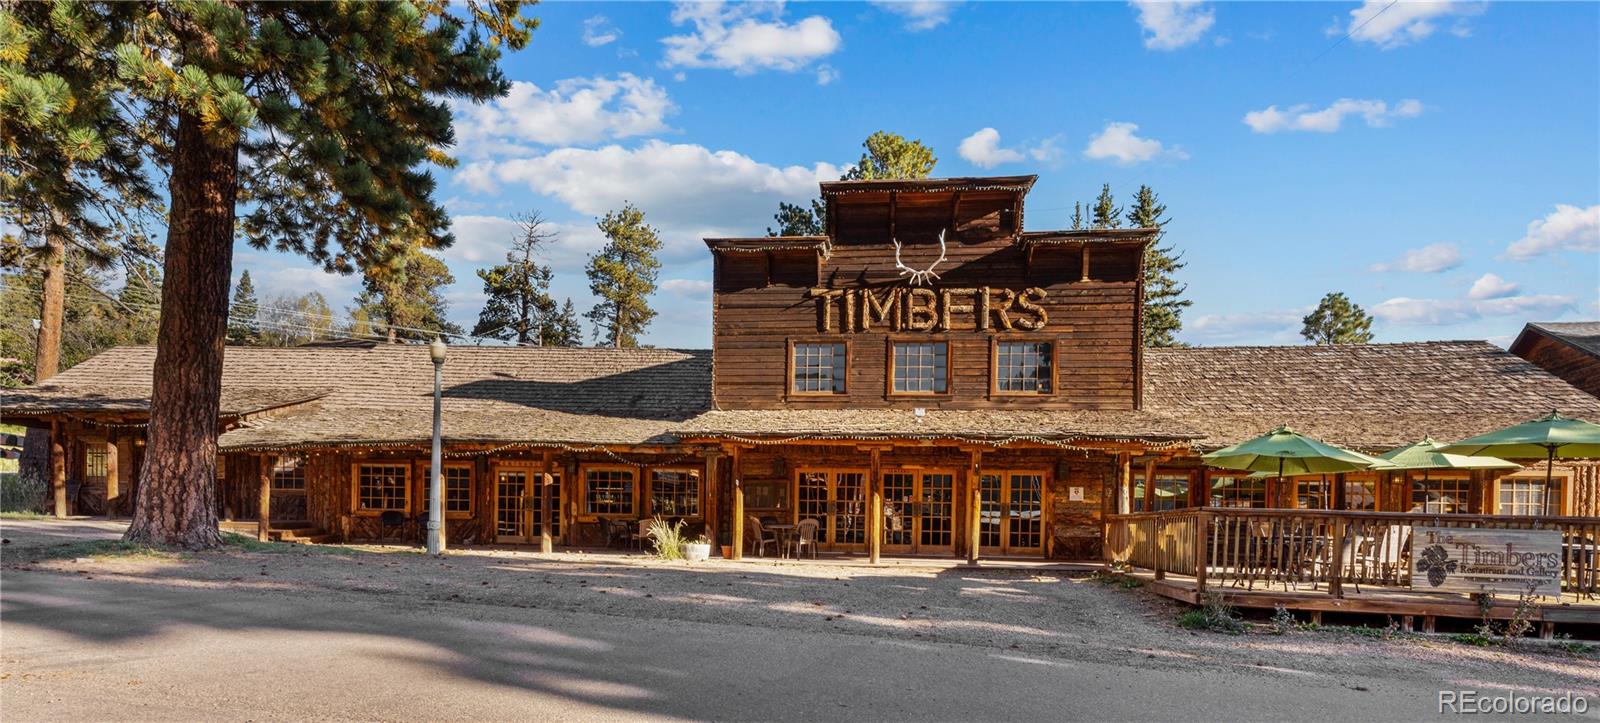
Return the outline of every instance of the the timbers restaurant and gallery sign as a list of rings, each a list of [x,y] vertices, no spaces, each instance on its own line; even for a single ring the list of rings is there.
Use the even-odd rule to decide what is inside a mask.
[[[1414,526],[1411,547],[1412,589],[1444,592],[1529,594],[1559,598],[1561,567],[1561,534],[1555,530],[1476,529]]]
[[[1045,289],[1034,287],[1019,290],[985,287],[955,287],[937,288],[897,286],[879,289],[862,288],[848,289],[812,288],[808,293],[818,304],[818,328],[819,332],[923,331],[938,332],[956,330],[1039,332],[1046,327],[1049,317],[1042,303],[1048,295]]]

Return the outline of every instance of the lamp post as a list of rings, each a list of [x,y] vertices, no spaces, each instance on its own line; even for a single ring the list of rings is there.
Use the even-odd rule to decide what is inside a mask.
[[[437,336],[429,346],[429,355],[434,367],[434,382],[431,459],[429,489],[429,503],[427,525],[427,554],[438,556],[444,553],[443,528],[441,422],[441,391],[442,369],[447,353],[447,345]]]

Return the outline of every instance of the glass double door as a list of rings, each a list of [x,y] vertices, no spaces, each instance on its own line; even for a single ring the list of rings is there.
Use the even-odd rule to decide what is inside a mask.
[[[979,548],[981,554],[1003,554],[1034,555],[1043,553],[1044,520],[1043,493],[1045,474],[1039,471],[984,471],[978,476],[981,503],[979,518]]]
[[[539,541],[543,516],[543,495],[540,487],[541,471],[537,466],[496,468],[495,477],[496,541],[502,543],[530,543]],[[559,540],[561,534],[562,476],[559,471],[552,470],[551,513],[552,536]]]
[[[883,472],[884,551],[924,554],[952,554],[954,549],[954,527],[955,473],[942,471],[891,470]]]
[[[824,549],[839,551],[864,550],[867,542],[866,518],[869,474],[866,470],[804,470],[797,473],[795,501],[797,520],[814,519],[818,521],[818,543]]]

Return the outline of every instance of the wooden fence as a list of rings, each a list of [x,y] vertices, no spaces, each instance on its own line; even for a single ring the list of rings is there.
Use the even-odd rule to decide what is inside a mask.
[[[1277,509],[1193,508],[1174,511],[1114,515],[1107,519],[1105,539],[1107,560],[1153,571],[1158,580],[1170,574],[1195,577],[1198,591],[1217,586],[1244,589],[1325,589],[1330,595],[1342,595],[1345,587],[1409,588],[1411,584],[1411,536],[1413,525],[1460,528],[1557,530],[1562,538],[1562,591],[1588,599],[1600,597],[1600,517],[1522,517],[1440,514],[1310,511]]]

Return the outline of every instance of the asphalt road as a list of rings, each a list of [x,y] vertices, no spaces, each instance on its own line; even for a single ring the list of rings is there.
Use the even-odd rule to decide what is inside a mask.
[[[861,635],[445,602],[413,602],[400,596],[248,591],[221,586],[179,587],[40,572],[8,571],[0,585],[0,708],[6,721],[112,719],[590,719],[611,718],[961,720],[1038,719],[1151,720],[1363,720],[1425,717],[1433,712],[1438,686],[1422,681],[1324,677],[1296,670],[1142,665],[1137,653],[1121,659],[1072,660],[971,645],[917,642]]]

